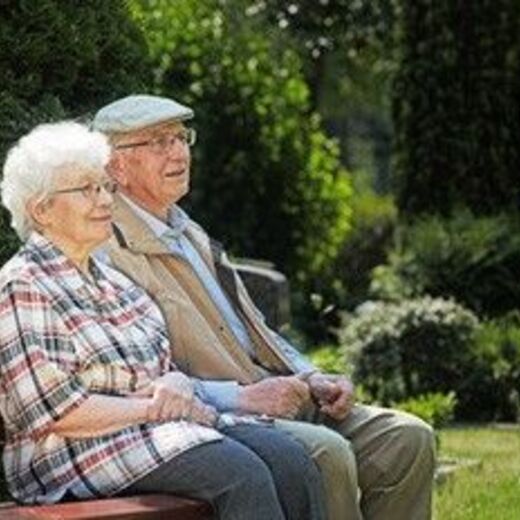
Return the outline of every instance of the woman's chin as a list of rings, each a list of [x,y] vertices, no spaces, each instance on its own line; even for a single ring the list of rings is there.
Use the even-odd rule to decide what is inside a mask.
[[[111,237],[113,233],[112,222],[110,221],[106,223],[99,224],[99,229],[97,229],[94,237],[93,238],[93,242],[96,242],[95,247],[99,246],[105,242]]]

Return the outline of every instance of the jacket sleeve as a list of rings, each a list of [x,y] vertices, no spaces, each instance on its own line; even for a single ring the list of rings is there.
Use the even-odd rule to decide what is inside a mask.
[[[317,371],[317,368],[300,352],[284,338],[276,332],[271,329],[266,323],[265,318],[252,299],[246,287],[237,270],[224,251],[221,251],[220,264],[233,272],[236,294],[239,290],[246,297],[249,306],[255,314],[256,319],[261,322],[265,328],[272,337],[280,350],[291,364],[292,368],[296,373]]]

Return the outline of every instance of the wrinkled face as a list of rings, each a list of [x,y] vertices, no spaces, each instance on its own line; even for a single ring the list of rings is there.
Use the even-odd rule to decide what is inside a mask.
[[[117,141],[110,163],[109,170],[118,183],[121,191],[133,200],[160,218],[165,218],[168,208],[183,197],[189,191],[190,171],[190,154],[189,145],[182,139],[175,139],[175,135],[180,137],[185,129],[181,122],[167,122],[137,131],[127,133]],[[170,143],[166,146],[157,146],[158,142]],[[134,147],[128,146],[138,143],[150,143]]]
[[[40,202],[32,209],[33,217],[41,228],[42,232],[57,244],[69,250],[91,251],[110,237],[112,230],[112,195],[114,182],[109,179],[104,171],[94,170],[71,166],[58,171],[54,183],[54,187],[49,196],[44,202]]]

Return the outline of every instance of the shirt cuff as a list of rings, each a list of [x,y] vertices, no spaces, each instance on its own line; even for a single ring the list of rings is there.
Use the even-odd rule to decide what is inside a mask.
[[[219,411],[235,411],[238,407],[238,402],[239,384],[235,381],[219,381],[195,380],[195,394],[204,402],[213,406]]]

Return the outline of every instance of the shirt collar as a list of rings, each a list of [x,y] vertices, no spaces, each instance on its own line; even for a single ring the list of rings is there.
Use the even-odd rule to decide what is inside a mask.
[[[25,248],[30,255],[34,255],[36,261],[47,273],[51,277],[55,278],[61,286],[65,286],[74,292],[79,293],[86,291],[89,293],[107,292],[105,280],[105,275],[100,266],[91,256],[90,259],[92,263],[90,271],[92,279],[85,275],[72,260],[68,257],[51,241],[39,233],[34,231],[31,234],[26,244]]]
[[[120,194],[121,197],[136,214],[139,217],[150,227],[156,237],[164,240],[177,239],[184,233],[188,224],[189,218],[185,212],[178,206],[174,204],[169,208],[168,212],[167,223],[162,221],[127,197],[123,194]]]

